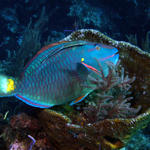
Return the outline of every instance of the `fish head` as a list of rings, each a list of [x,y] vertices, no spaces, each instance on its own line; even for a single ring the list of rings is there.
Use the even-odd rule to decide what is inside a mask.
[[[119,59],[119,56],[118,49],[114,47],[106,45],[94,43],[88,50],[89,59],[87,59],[87,64],[88,64],[96,68],[97,69],[99,69],[99,65],[100,63],[102,70],[103,68],[104,75],[106,76],[108,75],[108,71],[109,69],[107,61],[108,62],[109,62],[113,64],[114,65],[116,65]]]
[[[111,62],[115,65],[116,65],[119,59],[118,49],[114,47],[101,44],[93,44],[92,48],[90,48],[88,49],[89,55],[96,59],[101,63],[101,62],[105,62],[107,61]]]
[[[99,49],[99,57],[98,55],[97,59],[100,63],[109,61],[110,62],[114,64],[115,65],[116,65],[119,59],[119,56],[118,49],[114,47],[101,44],[97,44],[96,47],[99,47],[96,49]]]

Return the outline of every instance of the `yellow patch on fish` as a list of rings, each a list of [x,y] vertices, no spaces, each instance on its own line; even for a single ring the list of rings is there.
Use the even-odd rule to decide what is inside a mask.
[[[14,80],[10,79],[9,79],[6,81],[8,82],[7,85],[7,92],[15,91],[13,90],[15,89]]]
[[[82,63],[84,60],[84,58],[81,58]]]

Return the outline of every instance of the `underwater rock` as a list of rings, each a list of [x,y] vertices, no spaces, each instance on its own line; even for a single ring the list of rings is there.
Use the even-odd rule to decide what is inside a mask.
[[[70,119],[62,114],[48,109],[44,109],[46,110],[41,111],[35,116],[34,120],[39,121],[41,128],[37,128],[33,130],[28,130],[28,127],[24,128],[15,128],[11,126],[6,129],[11,130],[11,134],[7,135],[7,144],[12,148],[16,146],[23,147],[22,150],[25,150],[29,148],[31,144],[31,139],[28,138],[27,134],[32,135],[35,139],[35,143],[32,148],[32,150],[39,150],[37,149],[46,150],[68,150],[66,149],[73,150],[96,150],[100,149],[105,150],[117,149],[123,147],[125,143],[127,143],[131,136],[138,130],[144,127],[150,120],[150,111],[139,116],[131,119],[106,119],[102,121],[94,122],[96,123],[81,124],[81,122],[84,122],[84,118],[80,118],[80,122],[76,122],[72,123]],[[26,122],[30,121],[31,117],[21,113],[18,119],[18,122],[22,121],[21,116],[24,118],[26,117]],[[77,115],[72,114],[72,118],[78,118],[75,120],[79,120]],[[12,125],[16,126],[18,123],[16,122]],[[13,140],[11,139],[12,135],[14,136]]]
[[[10,121],[6,126],[3,126],[3,134],[2,132],[1,137],[3,140],[3,145],[7,146],[7,149],[16,150],[39,150],[37,149],[45,150],[49,150],[52,148],[54,149],[52,150],[56,150],[52,145],[47,134],[47,130],[46,133],[43,129],[43,123],[34,116],[30,116],[24,113],[21,113],[21,114],[13,116]]]
[[[57,150],[64,150],[68,149],[72,150],[76,150],[80,149],[85,150],[96,150],[100,148],[103,150],[108,150],[122,148],[136,131],[144,127],[145,127],[150,120],[150,110],[143,114],[131,119],[122,119],[118,118],[114,119],[107,119],[91,124],[83,124],[79,125],[79,122],[72,124],[71,120],[65,116],[51,110],[45,110],[38,114],[39,119],[42,123],[42,124],[50,139],[50,140],[55,146]],[[81,119],[79,120],[84,122],[84,119],[80,118]],[[79,117],[77,116],[71,116],[74,117]]]

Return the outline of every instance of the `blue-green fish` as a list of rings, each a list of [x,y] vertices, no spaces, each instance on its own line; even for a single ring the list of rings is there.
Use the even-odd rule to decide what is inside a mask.
[[[25,67],[24,71],[21,75],[20,80],[18,81],[10,77],[2,75],[0,77],[0,96],[14,96],[26,103],[32,106],[42,108],[47,108],[56,105],[65,104],[63,103],[71,102],[71,106],[72,105],[84,99],[93,89],[82,86],[85,84],[91,84],[88,81],[88,75],[92,74],[93,71],[97,72],[99,68],[98,62],[100,63],[106,77],[108,73],[108,67],[106,63],[108,61],[113,62],[111,63],[116,64],[119,58],[118,50],[116,48],[101,44],[83,41],[74,41],[72,42],[60,42],[49,45],[41,49]]]

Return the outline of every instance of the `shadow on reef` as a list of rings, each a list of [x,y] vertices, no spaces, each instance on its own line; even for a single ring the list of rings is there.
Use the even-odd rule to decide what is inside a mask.
[[[150,57],[149,53],[144,52],[137,47],[125,42],[116,41],[95,30],[82,29],[74,32],[70,35],[61,41],[87,40],[88,41],[101,43],[116,47],[119,51],[120,59],[120,64],[118,68],[124,68],[125,75],[128,75],[131,80],[126,77],[122,79],[129,84],[131,84],[130,88],[126,88],[131,92],[126,94],[124,95],[127,97],[116,98],[117,101],[111,101],[110,95],[105,95],[103,104],[97,105],[90,105],[89,103],[84,105],[83,107],[81,103],[81,110],[78,111],[73,108],[68,108],[68,112],[63,112],[57,107],[50,109],[35,109],[28,114],[26,113],[20,113],[11,117],[10,121],[6,121],[5,117],[1,117],[1,136],[0,140],[4,142],[6,146],[12,150],[17,147],[26,150],[30,147],[34,150],[42,149],[43,150],[99,150],[97,149],[105,150],[118,149],[123,147],[127,144],[130,139],[138,130],[143,128],[147,126],[150,121],[150,97],[149,93],[150,89],[150,66]],[[112,73],[113,69],[111,70],[107,79],[108,82],[104,82],[107,88],[104,89],[110,89],[115,88],[116,84],[110,82],[120,78],[114,79]],[[108,115],[99,117],[102,108],[105,108],[105,113],[103,112],[105,114],[112,110],[115,111],[111,114],[115,116],[111,117]],[[91,79],[91,82],[97,83],[102,82],[97,80]],[[105,88],[98,84],[98,88]],[[124,114],[124,110],[132,113],[128,113]],[[133,99],[128,98],[128,94]],[[117,81],[117,85],[121,86],[120,85]],[[117,105],[113,105],[114,102]],[[98,117],[95,120],[94,117]],[[121,84],[123,82],[120,80]],[[133,113],[134,115],[130,115]]]

